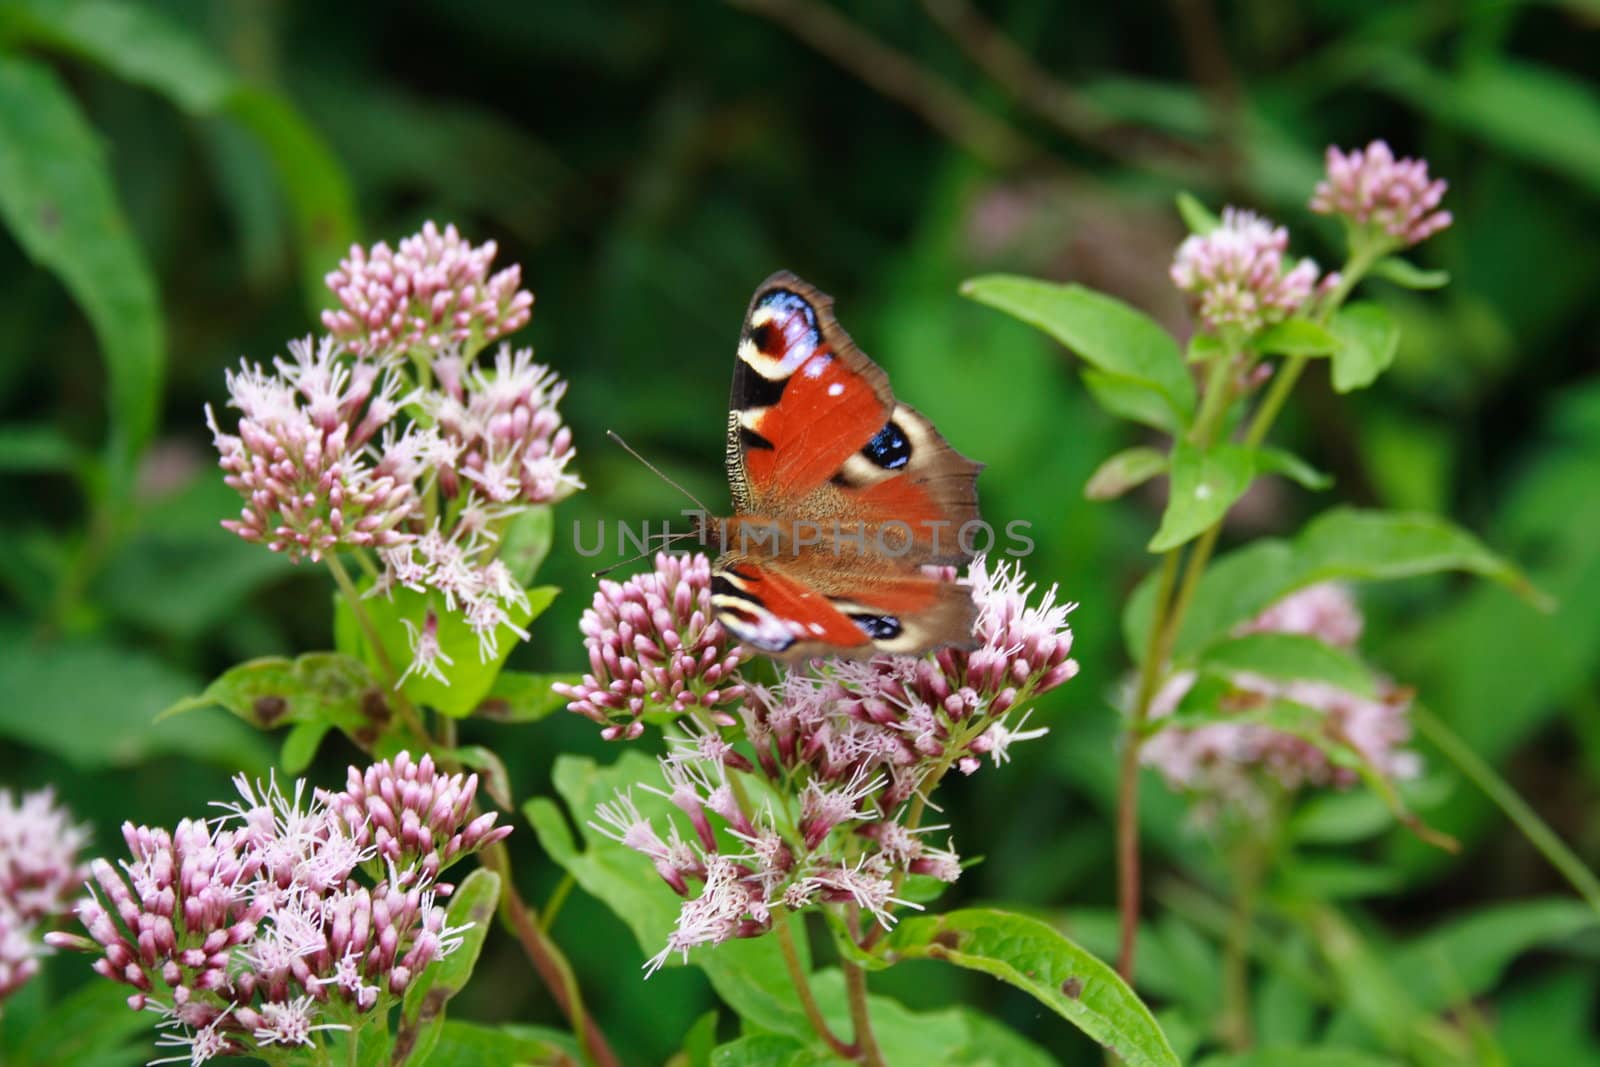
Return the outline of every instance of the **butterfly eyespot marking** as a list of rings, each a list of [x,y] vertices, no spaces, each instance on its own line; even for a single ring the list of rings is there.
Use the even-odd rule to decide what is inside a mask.
[[[848,617],[872,639],[878,641],[891,640],[899,636],[903,630],[900,620],[890,615],[852,614]]]
[[[773,356],[777,331],[770,320],[752,328],[750,338],[758,351],[765,355]]]
[[[912,450],[910,442],[904,431],[891,419],[862,449],[860,453],[879,467],[889,470],[894,470],[904,467],[909,462]]]

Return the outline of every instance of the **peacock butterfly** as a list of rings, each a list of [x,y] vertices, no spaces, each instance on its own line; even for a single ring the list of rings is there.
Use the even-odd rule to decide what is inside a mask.
[[[945,646],[971,647],[976,610],[969,587],[955,580],[953,569],[973,556],[963,545],[967,525],[980,521],[975,480],[982,466],[955,451],[926,418],[894,397],[886,373],[861,351],[832,315],[832,299],[789,272],[778,272],[759,285],[745,314],[731,391],[726,460],[735,513],[731,518],[702,518],[699,536],[721,549],[713,564],[712,605],[717,617],[739,641],[782,660],[824,655],[914,654]]]

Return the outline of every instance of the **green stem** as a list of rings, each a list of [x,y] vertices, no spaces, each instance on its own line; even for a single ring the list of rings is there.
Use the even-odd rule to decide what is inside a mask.
[[[1260,854],[1254,842],[1236,843],[1233,867],[1233,901],[1224,944],[1222,1016],[1219,1025],[1220,1037],[1231,1051],[1243,1052],[1253,1045],[1253,1030],[1250,1007],[1249,958],[1256,900],[1262,874]]]
[[[361,595],[337,555],[331,553],[325,557],[335,581],[384,673],[389,690],[407,728],[426,751],[430,746],[430,739],[419,714],[399,687],[401,678],[378,635],[376,628],[365,608]]]
[[[1500,775],[1438,717],[1422,707],[1414,706],[1410,716],[1422,735],[1426,737],[1471,781],[1497,805],[1526,838],[1569,883],[1591,908],[1600,914],[1600,880]]]
[[[840,965],[844,975],[850,1013],[852,1020],[859,1061],[867,1067],[886,1067],[884,1059],[871,1024],[865,972],[862,968],[848,960],[841,960]]]
[[[1158,579],[1156,603],[1119,766],[1116,833],[1120,927],[1118,970],[1125,981],[1132,981],[1141,893],[1138,845],[1138,799],[1139,755],[1153,702],[1182,617],[1220,529],[1220,523],[1205,532],[1189,558],[1176,599],[1172,599],[1183,550],[1175,547],[1164,555]],[[1208,376],[1200,410],[1188,437],[1200,448],[1211,446],[1236,396],[1233,378],[1240,353],[1231,349],[1213,360]]]
[[[540,929],[548,934],[552,928],[556,917],[576,883],[575,877],[569,872],[565,872],[561,880],[551,894],[542,911],[540,922]]]
[[[1140,874],[1138,844],[1138,797],[1139,751],[1150,708],[1160,677],[1161,658],[1158,654],[1166,613],[1181,559],[1181,548],[1174,548],[1164,555],[1158,578],[1155,609],[1144,655],[1141,662],[1132,716],[1125,735],[1119,770],[1117,806],[1116,845],[1120,923],[1118,970],[1124,981],[1132,982],[1140,903]]]
[[[858,1054],[857,1046],[844,1042],[833,1033],[822,1013],[811,988],[807,974],[800,961],[789,923],[789,913],[780,911],[774,914],[774,932],[777,938],[789,977],[795,989],[805,1015],[814,1032],[827,1043],[838,1056],[853,1060]]]

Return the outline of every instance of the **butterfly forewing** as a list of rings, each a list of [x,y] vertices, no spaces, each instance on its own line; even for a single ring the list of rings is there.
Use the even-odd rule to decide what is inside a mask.
[[[913,652],[970,641],[973,612],[969,592],[957,582],[923,573],[928,564],[958,565],[971,557],[962,547],[962,526],[979,518],[975,481],[980,466],[952,449],[927,419],[894,398],[885,373],[859,350],[833,317],[831,298],[786,271],[772,276],[755,291],[741,335],[730,404],[727,466],[737,515],[714,526],[722,543],[714,600],[719,616],[742,641],[779,656]]]

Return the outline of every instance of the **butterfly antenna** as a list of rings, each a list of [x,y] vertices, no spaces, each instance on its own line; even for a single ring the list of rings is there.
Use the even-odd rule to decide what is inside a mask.
[[[645,458],[614,431],[607,429],[607,436],[663,481],[677,490],[697,506],[703,515],[710,515],[710,509],[686,489]]]
[[[591,577],[600,578],[620,568],[634,563],[649,557],[652,553],[648,550],[628,559],[614,563],[592,573]],[[696,537],[697,533],[693,531],[685,531],[680,533],[662,535],[663,542],[661,547],[664,548],[680,540]]]

